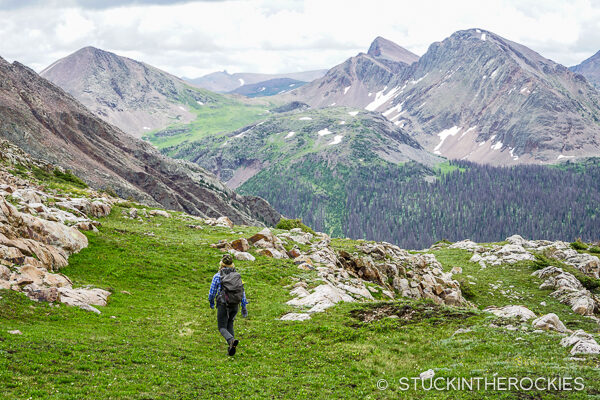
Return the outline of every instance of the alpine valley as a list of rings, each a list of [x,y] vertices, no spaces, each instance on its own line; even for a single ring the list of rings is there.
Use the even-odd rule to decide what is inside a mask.
[[[377,37],[367,50],[328,70],[276,75],[213,73],[195,82],[211,88],[238,94],[219,94],[202,89],[151,66],[88,46],[50,65],[41,74],[63,88],[105,120],[118,125],[134,136],[142,136],[160,149],[164,155],[198,164],[231,188],[247,196],[261,196],[279,212],[335,236],[383,240],[418,249],[441,239],[459,240],[466,237],[481,241],[499,240],[515,232],[528,236],[544,235],[565,240],[580,237],[591,241],[597,236],[600,187],[595,183],[600,172],[595,156],[600,156],[600,94],[586,78],[593,79],[593,58],[570,70],[519,44],[483,29],[469,29],[432,44],[421,58],[388,39]],[[560,194],[548,208],[547,200],[559,190]]]
[[[477,28],[458,31],[418,55],[385,38],[377,36],[367,49],[328,69],[274,74],[217,72],[186,80],[149,64],[93,47],[85,47],[50,64],[39,73],[19,62],[0,59],[0,398],[9,399],[413,399],[591,399],[600,394],[600,106],[598,54],[569,69],[493,32]],[[265,71],[271,71],[269,53],[284,43],[286,57],[297,59],[316,48],[354,48],[351,43],[332,43],[326,35],[310,43],[318,21],[298,32],[279,22],[303,16],[304,2],[138,1],[4,2],[0,16],[25,15],[29,24],[41,10],[67,43],[111,42],[113,35],[126,52],[148,40],[147,32],[170,32],[151,46],[169,45],[163,52],[204,61],[203,51],[216,51],[215,59],[232,60],[238,53],[222,54],[222,28],[242,38],[248,26],[263,29],[278,40],[252,44]],[[40,38],[38,52],[53,43],[50,29],[28,30],[6,17],[0,30],[9,37],[14,28],[22,41]],[[346,24],[345,13],[322,14],[324,2],[317,2],[324,20]],[[398,31],[359,15],[367,30]],[[408,3],[388,12],[401,24]],[[233,293],[245,298],[238,316]],[[184,66],[180,71],[206,71],[206,66]],[[92,26],[100,14],[106,26]],[[2,48],[20,45],[6,39]],[[54,18],[65,13],[65,25]]]

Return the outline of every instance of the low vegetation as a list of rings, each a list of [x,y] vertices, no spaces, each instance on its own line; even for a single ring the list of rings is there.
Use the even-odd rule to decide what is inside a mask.
[[[249,319],[238,319],[236,327],[241,343],[237,356],[228,359],[224,342],[215,328],[215,312],[208,307],[207,292],[222,253],[208,245],[223,239],[230,240],[256,233],[260,228],[247,227],[191,229],[185,217],[169,218],[155,217],[141,222],[124,218],[117,206],[109,217],[101,219],[100,232],[86,232],[91,246],[70,258],[70,265],[62,271],[77,284],[106,288],[113,293],[101,316],[68,306],[52,307],[47,303],[36,303],[15,292],[0,291],[0,390],[4,399],[69,399],[96,398],[142,399],[176,399],[217,398],[228,392],[228,398],[327,399],[450,398],[516,398],[524,393],[506,392],[455,392],[401,391],[397,381],[402,377],[414,377],[431,367],[441,377],[502,376],[582,376],[587,390],[568,394],[571,399],[598,393],[597,369],[600,365],[597,355],[571,360],[558,334],[509,331],[500,326],[504,323],[481,309],[491,305],[523,304],[539,315],[554,311],[569,328],[598,333],[598,324],[571,312],[570,308],[549,297],[549,290],[539,290],[539,280],[530,275],[537,268],[533,262],[483,268],[469,261],[469,251],[445,249],[434,252],[446,271],[460,266],[463,273],[455,275],[474,308],[453,308],[410,299],[341,304],[304,322],[284,322],[277,319],[294,308],[284,303],[291,298],[288,287],[301,274],[315,274],[298,270],[291,261],[258,256],[255,262],[235,261],[244,278],[249,300]],[[333,247],[351,250],[359,243],[335,238]],[[561,393],[533,392],[531,398],[558,398]],[[377,389],[380,378],[390,382],[386,390]],[[8,330],[20,330],[23,335],[9,335]]]

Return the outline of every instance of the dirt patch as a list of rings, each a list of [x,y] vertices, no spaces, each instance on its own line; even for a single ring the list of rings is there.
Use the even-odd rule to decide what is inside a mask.
[[[438,305],[433,303],[419,304],[388,303],[386,304],[379,304],[369,305],[361,309],[351,311],[350,315],[363,323],[369,323],[380,320],[384,318],[392,318],[404,323],[417,323],[427,319],[433,324],[443,323],[447,319],[465,319],[475,315],[475,311]]]

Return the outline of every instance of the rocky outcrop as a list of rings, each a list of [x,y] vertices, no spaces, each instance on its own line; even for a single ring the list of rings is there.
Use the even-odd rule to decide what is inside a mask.
[[[567,332],[567,328],[565,326],[556,314],[550,313],[535,319],[532,323],[533,327],[537,329],[546,330],[551,330],[556,331],[562,333]]]
[[[580,253],[573,249],[568,243],[560,241],[534,240],[527,240],[519,235],[513,235],[505,240],[509,243],[502,246],[497,245],[483,246],[469,240],[455,243],[447,247],[466,250],[473,252],[470,262],[478,263],[483,269],[490,265],[513,264],[522,261],[536,261],[535,253],[542,253],[547,257],[556,260],[573,267],[585,274],[595,278],[599,278],[600,270],[600,258],[586,253]],[[556,298],[562,303],[569,305],[573,311],[581,315],[592,316],[600,309],[600,299],[588,290],[584,288],[580,281],[572,274],[556,266],[549,266],[533,273],[532,275],[545,280],[539,288],[554,290],[550,295]]]
[[[452,279],[452,273],[443,272],[442,266],[432,254],[411,254],[397,246],[385,242],[377,243],[363,242],[354,253],[332,247],[330,237],[323,233],[312,234],[297,228],[276,235],[267,228],[249,238],[240,238],[230,242],[222,241],[210,246],[232,253],[238,259],[254,260],[249,251],[253,249],[257,254],[278,259],[292,259],[299,270],[316,271],[318,278],[311,283],[311,290],[306,281],[296,283],[290,293],[294,298],[286,303],[299,308],[303,312],[286,314],[282,320],[306,320],[313,312],[321,312],[340,302],[368,301],[374,299],[373,292],[390,299],[399,296],[416,299],[425,298],[433,300],[436,304],[457,305],[470,305],[462,296],[459,283]],[[301,251],[299,246],[310,246],[309,250]]]
[[[571,334],[571,336],[563,338],[560,343],[562,347],[571,347],[570,353],[573,355],[586,354],[600,354],[600,347],[592,335],[582,330],[577,330]]]
[[[91,197],[71,197],[57,192],[49,193],[28,180],[12,175],[4,164],[0,164],[0,289],[20,291],[35,301],[60,302],[100,313],[91,305],[105,305],[110,293],[104,290],[87,288],[74,288],[69,278],[56,271],[67,265],[69,256],[88,246],[87,237],[79,230],[94,230],[99,223],[91,219],[108,215],[117,199],[89,190],[85,192]],[[5,151],[1,155],[2,159],[10,165],[19,165],[26,168],[48,169],[49,165],[34,159],[4,143],[0,143]]]
[[[573,275],[564,271],[559,267],[550,266],[534,272],[532,275],[546,280],[541,284],[540,289],[550,289],[555,291],[550,294],[562,303],[569,305],[574,312],[583,315],[594,315],[595,310],[600,310],[600,300],[592,293],[588,290],[584,288],[580,281]]]

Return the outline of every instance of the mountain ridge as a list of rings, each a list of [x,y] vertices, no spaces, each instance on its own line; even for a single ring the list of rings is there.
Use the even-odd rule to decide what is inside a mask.
[[[362,53],[329,70],[325,77],[284,95],[283,99],[304,102],[314,107],[342,105],[381,112],[396,125],[403,127],[427,149],[449,158],[501,165],[521,163],[550,163],[572,158],[600,155],[600,94],[579,75],[522,45],[485,30],[474,28],[456,32],[442,41],[433,43],[425,54],[409,65],[402,63],[383,64],[386,59],[376,59],[367,54]],[[378,38],[371,47],[372,54],[385,44],[394,48],[387,40]]]
[[[196,78],[182,78],[185,80],[199,87],[219,93],[227,93],[232,91],[245,85],[254,84],[268,80],[285,78],[292,79],[304,82],[310,82],[323,76],[327,71],[327,69],[314,70],[298,72],[275,74],[251,73],[236,73],[230,74],[226,71],[218,71]]]
[[[240,223],[257,223],[261,220],[269,224],[275,223],[278,215],[265,201],[239,195],[223,186],[213,175],[193,164],[169,159],[161,155],[149,144],[128,135],[97,117],[70,95],[29,68],[17,62],[10,64],[0,57],[0,73],[2,84],[0,88],[0,113],[4,116],[0,121],[0,136],[17,145],[33,156],[71,170],[93,187],[115,192],[124,199],[129,197],[153,205],[162,204],[166,208],[211,217],[226,215]]]

